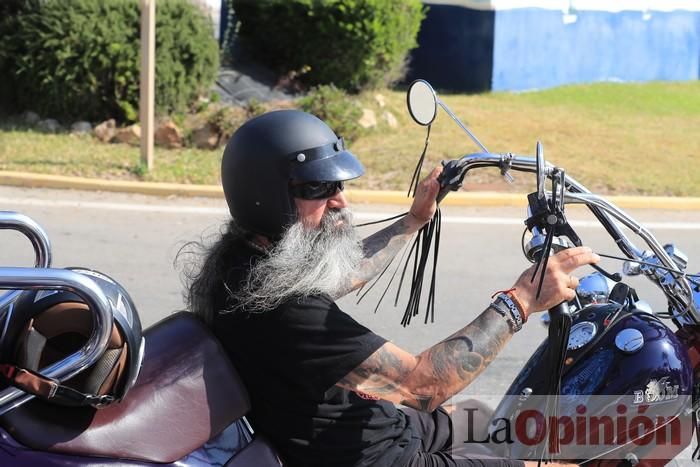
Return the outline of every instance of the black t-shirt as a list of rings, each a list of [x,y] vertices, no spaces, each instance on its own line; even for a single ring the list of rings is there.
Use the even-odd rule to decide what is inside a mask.
[[[371,400],[334,385],[386,342],[340,310],[330,297],[324,295],[288,301],[276,309],[261,313],[239,313],[220,314],[215,317],[213,328],[247,386],[252,402],[251,422],[256,430],[269,437],[290,467],[335,466],[402,466],[419,447],[419,441],[408,426],[407,417],[389,401]],[[233,266],[226,282],[234,290],[245,276],[250,263],[256,259],[255,251],[243,245],[227,263]],[[232,305],[222,285],[218,299],[222,309]]]

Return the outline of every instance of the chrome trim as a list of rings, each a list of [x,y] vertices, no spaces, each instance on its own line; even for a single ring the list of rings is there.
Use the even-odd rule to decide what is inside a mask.
[[[581,278],[578,286],[576,290],[581,306],[584,307],[593,304],[607,303],[609,295],[615,284],[612,280],[606,277],[598,271],[596,271]]]
[[[536,159],[530,156],[507,154],[498,154],[483,152],[463,156],[456,165],[462,169],[464,173],[475,168],[488,167],[507,167],[514,170],[523,172],[536,173],[537,169]],[[606,213],[600,211],[596,206],[590,206],[593,211],[607,230],[619,238],[617,242],[619,248],[630,258],[638,258],[641,252],[622,232]],[[568,191],[574,193],[591,193],[588,189],[572,177],[565,175],[565,184]],[[545,174],[550,179],[555,168],[551,163],[545,162]]]
[[[613,204],[601,197],[593,194],[576,180],[566,175],[564,201],[571,204],[584,204],[590,209],[613,238],[622,252],[631,259],[643,259],[644,251],[638,248],[620,229],[613,219],[618,220],[643,239],[651,248],[663,265],[680,274],[683,274],[678,265],[669,256],[665,250],[648,230]],[[461,170],[461,178],[470,170],[482,167],[498,167],[533,173],[537,173],[537,160],[530,156],[506,154],[494,154],[486,152],[466,155],[457,161],[456,167]],[[650,276],[664,292],[671,302],[675,300],[680,303],[671,303],[675,318],[681,323],[700,324],[700,313],[693,298],[692,288],[686,278],[681,277],[674,281],[660,281]],[[550,163],[545,163],[544,171],[548,179],[552,177],[555,167]]]
[[[598,332],[598,328],[595,322],[589,321],[581,321],[576,324],[570,329],[570,333],[567,345],[567,350],[577,350],[582,348],[590,343],[594,339]],[[588,331],[590,335],[584,336],[582,342],[573,342],[572,340],[577,338],[578,334],[583,330]]]
[[[486,153],[488,153],[488,150],[478,139],[461,121],[437,95],[433,90],[433,93],[435,96],[437,104],[441,106],[448,114],[458,125],[461,129],[467,133],[474,142],[478,145],[480,149]]]
[[[621,351],[626,354],[631,354],[640,350],[644,345],[644,339],[643,335],[639,330],[632,328],[627,328],[620,331],[615,338],[615,346]]]
[[[570,203],[581,203],[595,206],[610,214],[643,239],[651,249],[662,265],[679,274],[678,278],[670,283],[656,280],[656,282],[668,296],[673,297],[681,301],[684,308],[691,312],[695,324],[700,323],[700,314],[693,299],[693,290],[679,266],[668,254],[666,250],[651,233],[643,226],[616,206],[600,196],[591,194],[582,194],[566,193],[565,200]],[[644,252],[640,252],[638,257],[633,259],[644,259]],[[677,318],[686,321],[686,316],[678,315]]]
[[[69,356],[41,370],[42,375],[64,382],[98,361],[107,345],[111,334],[113,321],[112,306],[102,291],[90,277],[65,269],[31,268],[0,268],[0,289],[47,290],[65,290],[75,293],[81,297],[93,312],[95,326],[92,334],[83,348]],[[14,388],[9,388],[0,392],[0,415],[32,398],[21,390]]]
[[[0,229],[15,230],[25,235],[31,242],[35,252],[35,267],[49,268],[51,263],[51,251],[50,242],[48,236],[39,224],[29,217],[15,212],[7,211],[0,211]]]
[[[531,262],[536,262],[536,256],[540,253],[544,246],[546,238],[544,235],[539,234],[533,236],[529,242],[525,245],[524,250],[526,254],[526,258]],[[554,254],[565,249],[570,248],[575,246],[568,238],[555,236],[552,240],[552,248],[549,254]]]
[[[246,417],[247,416],[242,416],[240,419],[244,424],[246,428],[248,431],[247,435],[248,439],[248,442],[251,442],[255,433],[255,432]]]

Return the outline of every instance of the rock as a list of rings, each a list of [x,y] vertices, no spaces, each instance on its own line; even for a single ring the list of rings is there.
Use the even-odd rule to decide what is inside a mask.
[[[89,122],[85,121],[80,121],[73,123],[71,127],[71,133],[83,134],[90,133],[92,130],[92,126]]]
[[[154,144],[171,149],[176,148],[181,148],[183,142],[182,133],[179,127],[173,121],[165,121],[158,126],[154,134]]]
[[[363,112],[362,116],[358,122],[360,126],[366,129],[375,127],[377,125],[377,121],[375,113],[369,109],[362,109]]]
[[[140,145],[141,131],[141,127],[137,124],[133,124],[123,128],[118,129],[114,137],[113,142],[118,143],[123,143],[137,146]]]
[[[36,125],[40,120],[40,116],[36,113],[31,111],[27,111],[22,114],[22,117],[23,121],[29,125]]]
[[[60,124],[57,120],[53,119],[46,119],[38,121],[37,127],[42,131],[49,133],[55,133],[61,130],[62,128]]]
[[[398,128],[399,125],[397,120],[393,113],[389,112],[390,111],[385,111],[383,114],[383,118],[386,123],[390,128],[394,129]]]
[[[380,108],[384,108],[386,104],[386,100],[384,96],[381,94],[375,94],[374,97],[375,101],[376,101]]]
[[[116,123],[114,119],[110,119],[101,123],[95,127],[94,131],[94,135],[101,141],[106,143],[112,140],[116,134]]]
[[[219,133],[213,124],[207,123],[204,126],[193,130],[191,136],[193,144],[198,148],[205,149],[215,149],[218,145],[220,137]]]

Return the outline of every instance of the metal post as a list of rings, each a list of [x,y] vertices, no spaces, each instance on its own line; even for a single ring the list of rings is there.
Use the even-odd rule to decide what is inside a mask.
[[[154,92],[155,70],[155,26],[156,0],[141,0],[141,59],[140,82],[140,103],[139,114],[141,130],[141,162],[150,172],[153,168],[154,130]]]

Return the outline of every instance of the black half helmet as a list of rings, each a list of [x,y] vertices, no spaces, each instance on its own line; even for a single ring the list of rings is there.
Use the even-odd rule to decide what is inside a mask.
[[[353,154],[345,149],[343,140],[336,135],[327,124],[311,114],[296,110],[281,110],[267,113],[247,121],[233,135],[227,144],[223,155],[221,175],[224,193],[231,214],[240,226],[249,231],[277,240],[288,225],[296,221],[296,208],[289,189],[291,184],[315,181],[343,181],[357,178],[365,172],[363,166]]]

